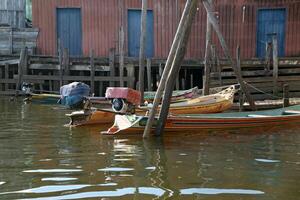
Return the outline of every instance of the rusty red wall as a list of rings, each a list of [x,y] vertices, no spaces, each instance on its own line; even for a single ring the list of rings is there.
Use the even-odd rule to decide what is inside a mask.
[[[141,9],[141,0],[49,0],[45,1],[37,0],[32,0],[33,20],[34,27],[38,27],[40,31],[38,39],[38,53],[42,54],[51,55],[56,54],[56,8],[71,7],[81,8],[82,15],[83,45],[83,54],[88,56],[90,49],[94,49],[97,56],[107,56],[110,48],[118,47],[118,35],[119,27],[123,24],[125,32],[125,47],[127,50],[127,9]],[[300,15],[298,11],[300,8],[300,2],[297,0],[259,0],[235,0],[233,4],[231,0],[215,0],[215,8],[219,21],[221,30],[229,47],[232,54],[234,54],[237,45],[241,45],[241,54],[243,58],[248,58],[255,57],[256,53],[256,16],[258,8],[286,8],[287,18],[286,24],[285,47],[285,56],[300,56],[300,46],[296,44],[300,41],[300,30],[298,29],[300,21]],[[149,2],[148,8],[153,10],[154,16],[154,53],[156,58],[166,58],[185,4],[185,0],[157,0]],[[205,49],[206,13],[203,6],[199,3],[199,7],[190,38],[186,58],[203,58]],[[219,54],[221,50],[215,34],[214,33],[213,40],[217,47]],[[244,12],[244,22],[243,19],[243,6],[245,7]]]

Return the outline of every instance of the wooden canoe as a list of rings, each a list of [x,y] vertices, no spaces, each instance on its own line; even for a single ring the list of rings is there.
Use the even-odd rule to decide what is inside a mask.
[[[25,98],[24,101],[27,102],[31,102],[47,104],[56,104],[59,100],[61,96],[57,94],[49,94],[45,93],[39,94],[32,93],[31,95],[30,93],[30,96]]]
[[[165,132],[180,132],[184,133],[193,132],[201,133],[201,130],[219,130],[230,129],[237,130],[241,128],[273,127],[288,125],[296,125],[300,126],[300,105],[297,105],[284,108],[261,111],[241,112],[227,113],[211,114],[189,115],[185,115],[169,116],[166,122],[165,128]],[[114,124],[111,128],[101,133],[106,134],[111,134],[109,135],[120,134],[133,133],[142,134],[148,119],[148,116],[126,115],[116,115]],[[152,131],[153,133],[155,126],[155,122]]]
[[[228,109],[232,106],[233,102],[234,93],[236,92],[235,86],[231,86],[226,89],[218,93],[206,96],[198,97],[184,102],[172,103],[170,106],[170,114],[184,114],[217,113],[222,112]],[[107,110],[102,110],[92,109],[89,111],[76,111],[66,115],[70,118],[70,125],[74,126],[78,126],[94,124],[102,124],[113,123],[114,119],[114,112]],[[143,115],[151,108],[147,107],[140,107],[135,110],[137,114]],[[109,111],[109,114],[104,113]]]

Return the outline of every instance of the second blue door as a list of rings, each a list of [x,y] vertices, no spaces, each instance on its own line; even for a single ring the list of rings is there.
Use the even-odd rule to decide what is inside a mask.
[[[128,13],[128,55],[131,57],[138,57],[139,55],[140,42],[141,26],[141,10],[129,10]],[[147,22],[146,37],[145,52],[145,56],[149,58],[149,57],[153,57],[154,53],[153,26],[153,12],[148,10],[147,13]]]
[[[286,14],[285,9],[260,9],[259,11],[258,9],[257,24],[257,56],[260,57],[264,57],[265,55],[265,48],[266,42],[271,42],[272,36],[272,35],[276,34],[277,35],[278,43],[278,55],[280,56],[284,56],[285,32],[285,28]]]

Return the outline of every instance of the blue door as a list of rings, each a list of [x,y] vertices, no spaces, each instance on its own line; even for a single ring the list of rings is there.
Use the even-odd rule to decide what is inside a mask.
[[[278,39],[278,55],[280,56],[284,56],[285,42],[285,30],[286,14],[286,10],[284,9],[260,9],[259,11],[258,9],[257,24],[257,57],[264,57],[265,55],[265,48],[266,42],[271,42],[272,38],[272,35],[276,34]]]
[[[140,42],[141,26],[141,10],[128,10],[128,53],[130,57],[138,57],[139,55]],[[153,57],[154,53],[154,42],[153,21],[153,12],[148,10],[147,13],[147,22],[146,37],[145,52],[145,56],[149,58],[149,57]]]
[[[62,47],[64,48],[68,48],[69,50],[69,54],[75,56],[83,55],[82,54],[82,39],[81,10],[78,8],[58,8],[57,11],[57,39],[59,39]]]

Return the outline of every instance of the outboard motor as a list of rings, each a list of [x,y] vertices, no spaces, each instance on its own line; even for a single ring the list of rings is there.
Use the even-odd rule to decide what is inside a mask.
[[[25,95],[26,96],[28,97],[31,96],[32,92],[33,84],[29,83],[23,82],[21,86],[21,90]]]
[[[72,109],[82,109],[85,103],[85,97],[89,96],[90,92],[90,87],[84,83],[80,82],[72,82],[72,83],[62,86],[60,89],[61,98],[59,102],[61,104],[69,107]]]
[[[135,112],[135,106],[140,104],[141,95],[139,91],[134,90],[130,88],[120,87],[108,87],[106,91],[106,95],[105,96],[106,98],[111,100],[112,106],[113,111],[122,114],[134,114]]]

